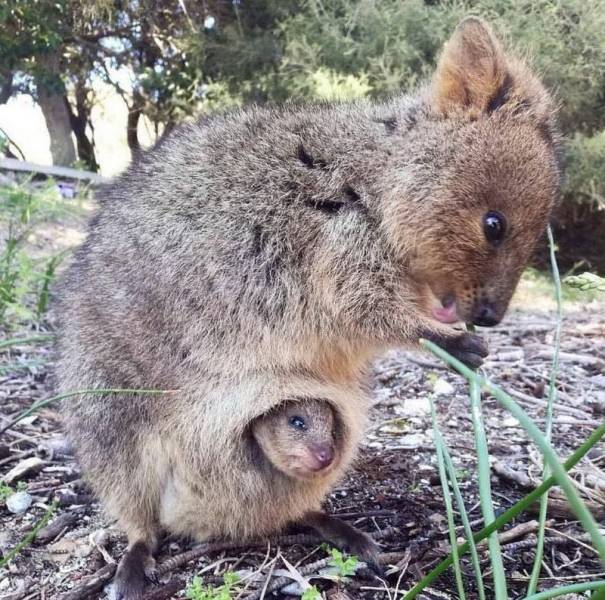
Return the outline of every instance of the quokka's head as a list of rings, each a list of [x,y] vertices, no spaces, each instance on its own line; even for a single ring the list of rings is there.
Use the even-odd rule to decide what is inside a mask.
[[[559,139],[555,124],[553,104],[540,82],[520,60],[505,53],[487,24],[472,16],[462,21],[445,47],[413,126],[401,133],[401,144],[394,144],[392,181],[386,181],[384,211],[388,237],[420,287],[422,300],[435,319],[446,324],[460,320],[484,326],[493,326],[502,319],[520,276],[546,226],[560,188]],[[406,167],[397,170],[398,161]]]
[[[338,429],[338,423],[331,405],[326,400],[308,399],[300,399],[285,402],[268,413],[257,418],[251,425],[251,434],[267,460],[277,469],[293,479],[309,480],[323,477],[330,473],[340,461],[340,451]]]

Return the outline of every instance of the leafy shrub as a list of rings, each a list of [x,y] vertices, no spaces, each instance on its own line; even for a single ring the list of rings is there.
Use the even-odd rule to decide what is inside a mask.
[[[576,201],[582,201],[590,203],[600,210],[605,210],[605,130],[593,136],[587,136],[577,132],[568,142],[568,161],[566,174],[565,191],[568,196],[573,196]]]
[[[35,258],[27,248],[27,243],[35,224],[64,215],[68,209],[51,181],[47,186],[39,190],[30,190],[28,184],[0,187],[0,222],[4,235],[3,247],[0,253],[0,323],[10,330],[19,322],[27,320],[38,321],[47,309],[51,284],[64,254],[58,253],[49,257]]]

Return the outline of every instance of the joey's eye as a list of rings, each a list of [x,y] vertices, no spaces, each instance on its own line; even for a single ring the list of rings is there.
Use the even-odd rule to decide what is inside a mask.
[[[301,430],[306,430],[307,426],[305,421],[302,417],[298,416],[294,416],[289,418],[289,423],[293,428]]]
[[[486,213],[483,220],[483,228],[485,236],[489,243],[497,247],[503,240],[506,230],[506,221],[503,215],[496,211],[491,211]]]

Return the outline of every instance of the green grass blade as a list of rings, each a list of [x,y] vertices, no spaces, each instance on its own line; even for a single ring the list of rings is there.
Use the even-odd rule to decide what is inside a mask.
[[[0,349],[4,349],[9,347],[21,345],[27,345],[37,343],[42,343],[54,340],[54,335],[50,334],[46,335],[35,336],[28,338],[14,338],[0,342]]]
[[[496,520],[491,491],[491,473],[488,446],[483,421],[481,407],[481,391],[478,382],[470,379],[471,416],[474,430],[477,458],[477,467],[481,510],[485,524]],[[500,545],[497,532],[493,532],[488,538],[488,545],[494,583],[495,600],[508,600],[505,572],[502,557]]]
[[[36,316],[39,320],[47,310],[50,296],[50,288],[55,278],[57,268],[66,255],[66,252],[62,252],[52,256],[48,259],[46,267],[42,276],[42,284],[38,296],[36,304]]]
[[[537,488],[522,498],[506,511],[499,516],[494,522],[488,524],[478,532],[473,535],[474,541],[478,543],[494,531],[498,530],[510,522],[540,498],[546,492],[558,483],[553,475],[546,479]],[[563,464],[565,470],[569,472],[605,435],[605,423],[593,431],[589,437],[569,456]],[[437,565],[424,577],[404,596],[402,600],[413,600],[451,566],[454,557],[450,554]],[[470,547],[469,541],[458,546],[459,557],[469,551]]]
[[[478,553],[474,539],[469,519],[456,476],[456,471],[452,460],[446,445],[443,443],[443,453],[449,478],[458,507],[463,525],[465,534],[469,547],[474,571],[475,575],[479,600],[486,600],[485,592]]]
[[[596,590],[605,590],[605,580],[600,580],[598,581],[578,583],[554,588],[526,597],[525,600],[545,600],[566,594],[577,593],[581,593],[585,591]]]
[[[466,600],[462,575],[457,548],[457,541],[451,497],[450,491],[448,485],[445,465],[444,450],[445,444],[438,428],[437,419],[433,401],[429,398],[433,428],[434,438],[436,449],[438,468],[444,499],[446,511],[450,544],[453,557],[453,564],[458,595],[461,600]]]
[[[6,425],[0,428],[0,435],[24,418],[44,407],[55,402],[74,396],[90,394],[168,394],[175,393],[179,390],[136,389],[130,389],[110,388],[108,389],[91,389],[79,390],[62,394],[36,402],[30,407],[23,411]]]
[[[556,396],[556,381],[558,373],[562,323],[562,304],[561,281],[555,254],[555,246],[552,231],[549,224],[547,231],[549,245],[551,269],[555,290],[555,295],[557,306],[557,317],[556,321],[553,358],[550,377],[548,398],[545,419],[545,438],[550,444],[552,433],[553,407]],[[540,498],[539,523],[535,557],[527,592],[528,596],[536,593],[539,578],[541,570],[544,546],[545,527],[548,505],[548,493]],[[548,478],[548,465],[544,464],[543,479]]]
[[[584,528],[591,538],[593,546],[599,554],[601,560],[605,565],[605,539],[600,532],[597,523],[578,493],[572,481],[567,474],[550,444],[545,438],[532,420],[514,400],[500,388],[474,372],[434,343],[426,340],[421,340],[421,344],[450,365],[470,381],[474,380],[482,388],[487,391],[518,420],[526,432],[542,453],[558,484],[565,494],[570,507],[582,524]]]
[[[10,551],[6,555],[0,559],[0,568],[5,567],[13,558],[34,541],[38,533],[48,522],[54,513],[57,507],[57,503],[55,501],[47,510],[39,522],[35,526],[32,531],[28,534]]]

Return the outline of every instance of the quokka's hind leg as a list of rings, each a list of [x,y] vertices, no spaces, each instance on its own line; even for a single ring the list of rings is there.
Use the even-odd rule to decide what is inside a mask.
[[[379,548],[375,541],[367,534],[337,518],[318,511],[314,511],[306,514],[300,523],[313,528],[329,542],[351,554],[355,555],[380,576],[383,572],[378,560]]]
[[[110,600],[141,600],[143,596],[143,591],[147,582],[157,583],[158,579],[155,568],[156,564],[153,555],[157,547],[157,539],[154,535],[152,540],[149,536],[145,538],[138,537],[135,542],[130,543],[119,564],[111,587]]]

